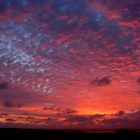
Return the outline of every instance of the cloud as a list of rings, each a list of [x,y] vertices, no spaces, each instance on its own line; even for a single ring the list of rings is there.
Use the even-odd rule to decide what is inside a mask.
[[[139,83],[140,83],[140,77],[138,77],[136,82]]]
[[[10,108],[11,107],[15,107],[15,105],[12,101],[8,100],[7,100],[3,102],[3,106],[6,107]]]
[[[6,118],[10,115],[7,113],[0,113],[0,118],[4,119],[3,118],[5,119]]]
[[[63,113],[67,115],[69,115],[76,114],[78,112],[76,110],[72,109],[66,109]]]
[[[7,122],[16,122],[16,120],[11,118],[8,118],[4,120]]]
[[[14,102],[9,100],[5,100],[4,102],[3,100],[3,106],[9,108],[17,107],[18,108],[22,107],[24,105],[21,103],[14,103]]]
[[[55,31],[60,32],[58,33],[65,32],[70,32],[76,28],[77,27],[77,23],[73,22],[69,23],[67,20],[63,20],[58,17],[55,16],[51,18],[51,23],[50,21],[49,27]]]
[[[89,118],[88,116],[83,116],[85,115],[81,116],[83,115],[79,116],[74,116],[70,117],[71,120],[79,122],[84,122],[90,119]]]
[[[123,111],[119,111],[115,114],[118,116],[122,116],[126,113]]]
[[[30,0],[31,3],[37,5],[43,5],[47,3],[48,3],[49,0]]]
[[[107,125],[115,125],[119,124],[121,127],[121,125],[124,126],[122,124],[126,123],[125,124],[129,123],[129,119],[127,118],[112,118],[108,119],[105,119],[100,122]]]
[[[96,129],[94,128],[111,129],[129,128],[131,129],[138,128],[140,127],[139,120],[140,115],[140,111],[136,111],[138,112],[126,113],[124,115],[108,114],[104,114],[86,115],[70,115],[72,114],[65,116],[64,114],[60,116],[58,115],[44,116],[38,115],[40,116],[25,116],[15,115],[11,114],[11,115],[2,116],[3,119],[4,117],[6,122],[10,122],[14,124],[15,120],[23,122],[23,124],[21,123],[24,127],[25,124],[32,124],[32,126],[41,125],[43,125],[45,129],[46,128],[49,126],[60,126],[57,128],[63,128],[61,127],[67,128],[71,127],[71,128],[75,127],[80,128],[91,128]],[[120,112],[119,110],[118,112]]]
[[[80,124],[83,124],[83,122],[86,126],[87,122],[89,126],[91,124],[89,123],[94,124],[96,121],[96,119],[100,119],[104,117],[105,115],[100,114],[90,115],[78,115],[72,114],[74,115],[69,115],[66,120],[67,121],[71,123],[76,122]]]
[[[54,1],[53,3],[54,11],[55,9],[58,13],[62,14],[71,15],[81,15],[85,12],[86,8],[86,1],[84,0],[75,0],[77,1],[73,0],[69,1],[70,0],[61,0],[57,1]]]
[[[2,12],[6,10],[7,10],[9,2],[8,4],[8,0],[0,0],[0,12]]]
[[[134,129],[139,129],[140,127],[139,119],[140,117],[140,111],[134,112],[126,113],[123,111],[118,111],[118,113],[116,114],[110,114],[105,116],[99,123],[99,125],[102,125],[103,124],[105,128],[110,128],[117,129],[115,128],[119,129],[118,128]]]
[[[61,109],[54,104],[50,104],[48,103],[44,108],[43,106],[43,110],[48,110],[59,111]]]
[[[10,114],[6,113],[2,113],[0,114],[1,118],[3,116],[8,116]]]
[[[21,106],[25,105],[22,103],[18,103],[16,104],[17,108],[23,107]]]
[[[24,10],[28,8],[29,6],[34,5],[38,5],[36,6],[42,5],[42,6],[47,3],[48,0],[0,0],[0,12],[4,12],[5,11],[9,8],[13,8],[17,10]]]
[[[24,9],[28,7],[30,2],[29,0],[10,0],[10,4],[15,7],[19,9]]]
[[[0,90],[4,90],[8,88],[8,83],[4,82],[2,83],[0,83]]]
[[[111,84],[111,81],[109,76],[108,76],[101,78],[102,79],[97,78],[91,82],[91,84],[99,86],[105,86]]]
[[[133,17],[138,18],[140,15],[139,8],[140,6],[140,2],[136,0],[135,2],[127,4],[126,6],[131,14],[132,14]]]

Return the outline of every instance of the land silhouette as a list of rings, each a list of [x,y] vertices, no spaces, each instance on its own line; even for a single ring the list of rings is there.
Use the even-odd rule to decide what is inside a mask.
[[[135,140],[139,140],[140,138],[140,131],[132,130],[123,129],[119,129],[115,131],[88,131],[82,130],[84,131],[76,130],[54,130],[30,129],[5,128],[1,128],[0,131],[1,138],[5,139],[20,140],[56,140],[54,139],[60,140],[58,139],[62,140],[67,139],[65,140],[72,139],[70,140],[77,139],[79,140],[82,139],[88,140],[89,139],[96,140],[116,140],[128,140],[130,139]]]

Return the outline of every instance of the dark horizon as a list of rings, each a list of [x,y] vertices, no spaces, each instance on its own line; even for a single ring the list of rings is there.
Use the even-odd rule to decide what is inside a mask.
[[[16,127],[8,127],[10,128],[6,127],[5,128],[3,127],[1,128],[0,129],[1,130],[7,130],[5,131],[10,130],[22,130],[20,131],[25,130],[31,130],[35,131],[33,130],[38,131],[53,131],[51,132],[55,131],[53,132],[57,131],[70,132],[94,132],[92,133],[97,132],[102,132],[100,133],[104,132],[102,133],[108,132],[106,133],[111,132],[115,133],[119,131],[126,132],[124,131],[129,132],[140,132],[140,129],[128,129],[124,128],[114,129],[57,129],[53,128],[55,129],[51,128],[53,129],[39,128],[30,128],[26,127],[28,128],[24,128],[18,127],[20,128]]]
[[[10,129],[4,128],[6,129],[0,129],[0,131],[1,137],[10,138],[16,140],[20,139],[23,140],[40,140],[53,139],[55,138],[63,140],[74,139],[84,139],[86,140],[91,139],[98,140],[102,139],[113,140],[118,140],[122,139],[129,140],[135,140],[140,138],[140,131],[138,132],[133,130],[133,131],[128,130],[124,129],[121,129],[114,132],[96,131],[89,132],[87,131],[83,131],[75,130],[77,131],[69,130],[52,130],[28,129]]]

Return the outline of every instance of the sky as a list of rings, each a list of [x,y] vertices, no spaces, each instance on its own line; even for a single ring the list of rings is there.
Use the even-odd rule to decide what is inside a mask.
[[[22,128],[66,129],[114,130],[119,128],[136,129],[140,129],[140,0],[48,0],[0,0],[0,128],[7,128],[11,127]]]

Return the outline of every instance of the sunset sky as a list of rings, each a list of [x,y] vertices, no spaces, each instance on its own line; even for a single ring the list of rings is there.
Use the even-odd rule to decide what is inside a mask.
[[[36,128],[55,129],[91,129],[95,130],[102,129],[116,129],[121,128],[136,129],[140,129],[140,0],[0,0],[0,127]]]

